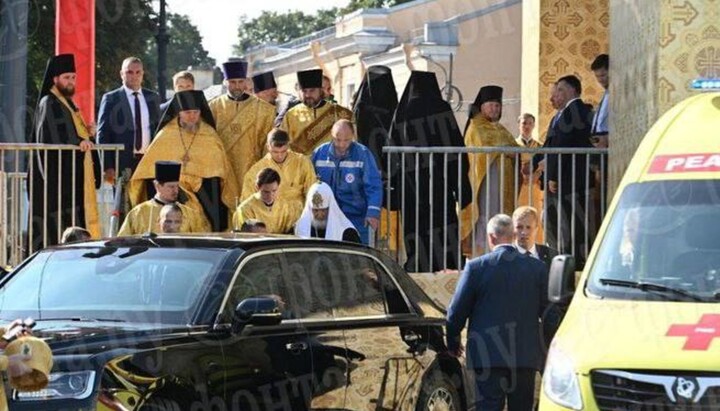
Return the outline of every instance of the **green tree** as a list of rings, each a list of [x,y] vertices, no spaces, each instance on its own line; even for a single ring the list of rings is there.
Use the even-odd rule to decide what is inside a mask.
[[[263,44],[274,43],[281,44],[296,38],[304,36],[331,26],[334,24],[336,17],[364,8],[375,8],[388,7],[407,2],[412,0],[350,0],[349,4],[343,8],[319,9],[316,14],[306,14],[301,11],[289,11],[282,13],[263,11],[261,15],[252,19],[242,16],[238,30],[238,43],[233,47],[236,54],[243,54],[249,49]]]
[[[54,27],[55,1],[51,0],[40,0],[29,2],[28,27],[27,89],[27,103],[29,107],[35,107],[37,102],[37,98],[42,81],[47,60],[54,53]]]
[[[152,8],[152,0],[96,0],[96,104],[99,105],[102,94],[119,86],[121,81],[119,74],[122,62],[127,56],[137,56],[143,60],[145,67],[145,87],[157,89],[156,77],[157,57],[155,35],[157,31],[157,15]],[[31,0],[29,5],[28,34],[27,105],[35,108],[47,60],[54,53],[55,43],[55,0]],[[212,68],[214,60],[208,57],[208,53],[202,46],[200,33],[185,15],[168,14],[168,31],[170,35],[170,42],[168,46],[168,69],[169,77],[175,72],[191,66]],[[27,124],[32,124],[29,118]]]
[[[245,16],[241,17],[238,31],[239,43],[234,47],[236,54],[242,54],[248,49],[261,44],[274,43],[283,43],[295,38],[303,36],[332,25],[335,15],[332,11],[328,10],[316,15],[309,15],[299,11],[290,11],[283,13],[264,11],[257,18],[249,19]]]
[[[209,57],[209,52],[202,46],[202,38],[196,26],[192,24],[188,16],[184,15],[168,13],[168,27],[169,43],[167,47],[167,73],[166,84],[172,87],[172,75],[179,71],[185,70],[190,66],[197,68],[212,69],[215,65],[215,60]],[[157,43],[153,36],[147,43],[145,65],[146,77],[150,71],[154,79],[157,72]]]
[[[95,71],[96,83],[96,103],[99,105],[101,95],[121,85],[120,72],[123,60],[131,55],[141,58],[145,64],[149,58],[145,55],[147,41],[154,38],[153,36],[156,31],[155,14],[150,0],[96,0],[96,67]],[[155,78],[154,73],[146,73],[145,86],[151,88],[155,88]]]
[[[341,14],[346,14],[350,13],[359,9],[372,8],[386,8],[411,1],[413,0],[350,0],[349,4],[345,7],[341,9]]]

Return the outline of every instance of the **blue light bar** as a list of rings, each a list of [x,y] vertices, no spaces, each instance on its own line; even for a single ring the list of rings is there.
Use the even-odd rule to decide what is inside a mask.
[[[701,78],[693,81],[691,87],[692,89],[699,90],[720,90],[720,78]]]

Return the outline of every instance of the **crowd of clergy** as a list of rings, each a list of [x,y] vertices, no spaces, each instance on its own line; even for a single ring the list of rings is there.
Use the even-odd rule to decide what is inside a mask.
[[[67,54],[50,57],[33,125],[34,143],[79,145],[80,150],[51,152],[33,159],[32,184],[36,187],[32,199],[33,249],[59,243],[62,229],[81,224],[94,239],[100,236],[95,190],[103,180],[123,191],[127,202],[118,235],[164,232],[201,233],[231,231],[269,232],[370,243],[376,230],[394,231],[393,242],[403,242],[408,266],[419,272],[460,266],[459,250],[466,255],[476,255],[484,249],[486,217],[502,212],[511,213],[515,205],[530,204],[542,210],[541,174],[551,159],[538,162],[528,156],[471,154],[452,155],[444,162],[423,155],[413,162],[389,161],[385,146],[450,147],[483,146],[540,147],[540,142],[531,138],[535,117],[526,113],[518,120],[521,132],[516,138],[501,123],[503,88],[492,85],[481,87],[472,105],[464,131],[460,129],[448,102],[444,102],[434,73],[413,70],[399,100],[390,68],[372,65],[365,70],[362,83],[353,98],[352,111],[334,102],[329,80],[320,68],[297,72],[296,96],[279,110],[277,86],[272,71],[248,77],[248,63],[230,60],[222,65],[226,93],[207,101],[203,92],[194,88],[194,79],[188,71],[173,76],[175,95],[163,104],[157,93],[143,87],[143,62],[134,56],[124,60],[120,72],[122,86],[103,95],[95,125],[86,123],[73,101],[76,77],[73,56]],[[561,97],[566,108],[580,95],[580,87],[573,75],[556,82],[556,89],[570,89]],[[512,179],[499,179],[513,174],[516,168],[524,173],[518,200]],[[123,144],[123,151],[106,150],[100,159],[102,144]],[[432,246],[433,239],[445,239],[446,247]],[[553,139],[551,127],[545,147],[562,140]],[[558,183],[550,177],[551,188]]]

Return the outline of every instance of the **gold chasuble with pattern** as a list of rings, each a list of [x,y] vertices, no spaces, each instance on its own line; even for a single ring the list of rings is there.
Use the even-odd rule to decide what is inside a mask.
[[[147,200],[147,185],[155,178],[155,161],[174,161],[182,163],[181,173],[179,183],[182,190],[189,198],[183,203],[201,213],[205,212],[201,203],[197,196],[201,190],[204,179],[218,178],[220,182],[220,198],[223,205],[229,210],[234,210],[239,196],[239,191],[234,173],[226,154],[222,142],[213,128],[204,122],[200,122],[198,132],[181,131],[177,121],[170,121],[157,135],[148,148],[146,153],[140,162],[129,183],[128,188],[131,205],[135,206]],[[224,224],[225,228],[231,222],[228,214],[228,221]]]
[[[324,101],[317,107],[313,108],[303,104],[299,104],[290,109],[286,114],[283,120],[281,128],[288,132],[291,141],[290,144],[292,149],[296,152],[306,155],[311,155],[315,147],[331,140],[331,130],[333,125],[337,120],[344,119],[352,121],[353,115],[351,111],[337,104]]]
[[[154,198],[140,204],[132,209],[128,214],[119,231],[118,236],[136,235],[149,232],[156,233],[160,233],[159,219],[161,208],[166,205]],[[203,213],[180,203],[176,203],[182,211],[182,222],[179,233],[204,233],[211,232],[211,228],[207,219]]]
[[[284,162],[280,163],[275,162],[269,153],[251,167],[246,174],[241,197],[243,201],[256,192],[255,181],[258,173],[266,168],[270,168],[278,172],[281,178],[278,191],[278,196],[283,199],[289,202],[295,202],[301,210],[304,205],[306,196],[310,186],[318,180],[313,166],[310,160],[304,155],[288,150],[286,158]]]
[[[245,174],[249,168],[263,156],[265,149],[267,135],[272,128],[274,119],[276,114],[274,106],[251,95],[245,94],[241,99],[233,100],[226,94],[213,99],[208,103],[216,123],[217,132],[224,145],[226,153],[235,174],[238,189],[242,189]]]
[[[279,234],[292,234],[293,227],[299,218],[302,209],[297,207],[294,203],[288,202],[279,197],[275,201],[271,206],[266,205],[261,199],[259,193],[255,193],[240,204],[234,214],[233,225],[236,230],[240,229],[244,221],[251,219],[255,219],[265,223],[268,233]]]
[[[514,195],[514,155],[506,155],[503,160],[499,153],[479,153],[477,154],[468,154],[469,162],[469,177],[472,188],[474,202],[461,211],[461,238],[466,238],[472,231],[480,217],[480,213],[485,213],[485,202],[478,200],[482,196],[486,196],[486,190],[496,191],[502,198],[502,203],[499,212],[512,215],[515,200]],[[489,121],[480,114],[476,114],[470,122],[465,132],[464,138],[466,147],[519,147],[511,133],[499,123]],[[496,177],[493,181],[487,181],[488,168]],[[493,216],[494,212],[490,212],[489,218]]]

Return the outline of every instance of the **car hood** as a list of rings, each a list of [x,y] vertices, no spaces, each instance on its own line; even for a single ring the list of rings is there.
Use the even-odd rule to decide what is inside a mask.
[[[575,298],[553,342],[554,346],[572,358],[578,371],[585,374],[594,369],[640,369],[693,370],[720,371],[720,311],[720,303],[665,302],[594,299],[582,295]]]
[[[159,344],[163,344],[167,341],[181,339],[186,337],[196,330],[186,325],[153,324],[143,323],[123,323],[96,321],[40,321],[33,330],[33,335],[46,341],[55,355],[62,354],[69,352],[90,354],[112,348],[137,348],[142,349]]]

